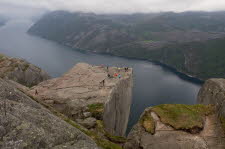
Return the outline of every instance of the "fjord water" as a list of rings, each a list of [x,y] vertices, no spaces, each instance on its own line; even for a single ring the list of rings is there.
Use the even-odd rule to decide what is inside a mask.
[[[112,56],[94,54],[92,53],[82,52],[57,44],[57,43],[27,34],[26,32],[32,24],[32,22],[25,20],[14,21],[16,20],[8,22],[4,27],[0,27],[0,53],[10,56],[22,58],[40,67],[47,72],[53,77],[57,77],[68,71],[71,68],[77,63],[84,62],[96,65],[104,64],[110,66],[127,67],[132,67],[134,70],[134,79],[133,100],[128,128],[129,131],[138,120],[140,115],[146,107],[162,104],[170,103],[173,104],[195,104],[197,94],[201,85],[193,79],[184,79],[184,76],[176,73],[167,68],[152,63],[147,61],[129,59]]]

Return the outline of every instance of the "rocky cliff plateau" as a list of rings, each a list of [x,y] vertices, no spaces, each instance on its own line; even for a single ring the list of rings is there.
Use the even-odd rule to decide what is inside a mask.
[[[55,109],[88,128],[93,128],[96,126],[97,120],[103,121],[105,127],[108,132],[114,135],[120,136],[124,136],[127,126],[130,110],[132,95],[133,80],[132,75],[132,69],[125,70],[124,68],[109,67],[99,66],[94,66],[83,63],[78,64],[67,73],[60,77],[45,81],[36,86],[32,87],[29,93],[33,96],[37,98],[54,107]],[[122,75],[120,79],[119,76],[113,76],[116,74]]]

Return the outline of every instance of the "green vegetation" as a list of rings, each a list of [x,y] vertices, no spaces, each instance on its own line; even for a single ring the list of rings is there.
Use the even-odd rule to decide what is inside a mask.
[[[96,131],[101,133],[107,138],[109,138],[107,139],[115,143],[125,143],[126,142],[126,138],[120,136],[116,136],[112,135],[106,131],[104,126],[103,121],[99,120],[97,120],[97,125],[95,129],[96,129]]]
[[[171,126],[176,129],[187,130],[198,128],[202,129],[203,128],[204,120],[204,116],[206,116],[212,114],[214,111],[214,107],[210,105],[209,106],[201,105],[191,105],[171,104],[163,104],[165,105],[161,105],[153,107],[151,110],[157,114],[162,122]]]
[[[118,136],[111,135],[111,134],[106,132],[105,135],[109,140],[115,143],[124,143],[128,140],[124,137]]]
[[[102,120],[104,108],[104,104],[100,103],[96,103],[98,104],[94,104],[88,105],[88,111],[92,113],[92,116],[99,120]]]
[[[144,130],[150,133],[153,134],[155,133],[155,124],[154,120],[151,115],[151,111],[145,111],[144,115],[141,117],[140,124],[146,129]]]

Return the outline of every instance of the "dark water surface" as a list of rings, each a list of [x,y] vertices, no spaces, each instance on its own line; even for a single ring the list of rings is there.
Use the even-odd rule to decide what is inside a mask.
[[[29,35],[26,32],[32,23],[23,19],[18,21],[11,21],[7,24],[0,28],[0,52],[9,56],[17,57],[25,59],[30,62],[40,67],[49,73],[52,77],[57,77],[68,71],[72,67],[77,63],[81,62],[85,62],[96,65],[103,64],[111,66],[116,66],[120,67],[124,66],[133,67],[134,69],[134,82],[133,101],[129,123],[128,130],[136,123],[140,115],[146,107],[161,104],[170,103],[191,104],[195,103],[197,94],[199,90],[200,86],[195,80],[190,79],[186,80],[181,75],[177,74],[165,67],[159,66],[147,61],[135,60],[111,56],[101,55],[89,53],[82,53],[75,50],[41,38]]]

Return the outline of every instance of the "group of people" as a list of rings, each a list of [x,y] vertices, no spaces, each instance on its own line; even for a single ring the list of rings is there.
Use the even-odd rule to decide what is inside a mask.
[[[113,77],[117,78],[118,76],[119,79],[123,76],[119,73],[114,73],[114,75],[113,76],[108,73],[107,77],[108,75],[108,78],[113,78]],[[102,86],[105,86],[105,79],[101,81],[100,84],[102,84]],[[127,67],[124,68],[125,72],[128,72],[129,68]],[[107,65],[106,68],[107,72],[109,72],[109,68]],[[120,72],[121,68],[118,68],[118,72]],[[104,65],[102,65],[100,66],[104,68]]]

